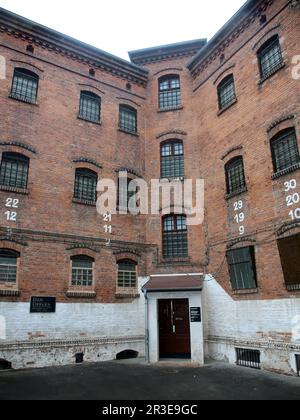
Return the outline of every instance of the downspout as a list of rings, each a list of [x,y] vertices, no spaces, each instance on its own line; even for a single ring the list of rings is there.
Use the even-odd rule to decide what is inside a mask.
[[[149,303],[148,299],[147,290],[144,289],[143,291],[145,299],[145,351],[146,363],[150,363],[150,358],[149,339],[149,328],[148,324],[149,318]]]

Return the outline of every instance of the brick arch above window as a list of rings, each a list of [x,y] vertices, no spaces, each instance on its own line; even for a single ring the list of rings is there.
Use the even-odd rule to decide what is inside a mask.
[[[7,238],[0,237],[0,249],[8,249],[19,254],[19,256],[20,258],[23,252],[24,252],[24,248],[29,245],[26,244],[28,243],[23,243],[16,240],[11,239]]]
[[[42,80],[44,76],[44,70],[34,64],[27,61],[23,61],[19,60],[11,59],[11,61],[14,65],[14,68],[23,68],[34,73]]]
[[[87,169],[93,170],[97,172],[98,172],[103,168],[102,165],[93,159],[88,158],[84,157],[77,157],[79,158],[74,158],[72,161],[73,163],[76,168],[87,167]]]
[[[228,161],[235,157],[239,156],[242,152],[244,148],[244,146],[242,145],[236,145],[238,146],[234,146],[229,149],[222,155],[221,160],[224,161],[226,162],[224,163],[228,163]]]
[[[74,247],[67,248],[66,251],[69,260],[70,259],[80,256],[85,255],[95,261],[99,254],[99,250],[93,249],[86,244],[79,244],[78,247],[74,246]]]
[[[28,144],[17,141],[0,141],[0,154],[4,152],[9,152],[22,154],[29,158],[29,159],[34,158],[37,153],[36,149],[29,145]]]
[[[276,25],[267,31],[260,37],[258,41],[257,41],[253,44],[252,49],[257,52],[269,39],[277,35],[278,36],[280,36],[281,32],[281,25]]]
[[[236,65],[235,63],[228,66],[218,74],[217,78],[215,79],[213,83],[214,85],[218,85],[221,81],[229,75],[233,73],[233,69],[237,66]]]
[[[159,78],[166,76],[167,76],[171,73],[174,74],[178,74],[176,73],[181,72],[185,69],[181,68],[173,67],[175,68],[167,68],[159,71],[152,76],[156,77],[154,76],[159,76]]]
[[[107,94],[106,93],[98,88],[90,84],[80,83],[78,85],[80,89],[80,91],[89,91],[93,93],[98,96],[103,95]]]

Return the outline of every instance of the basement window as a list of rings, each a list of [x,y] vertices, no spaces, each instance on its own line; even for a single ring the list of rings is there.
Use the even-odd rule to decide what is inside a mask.
[[[252,350],[239,348],[236,348],[237,361],[237,365],[240,366],[260,370],[261,368],[260,351],[256,350]]]
[[[286,286],[289,291],[300,291],[300,257],[299,259],[300,251],[300,234],[298,234],[293,236],[278,240],[277,242],[285,281]]]

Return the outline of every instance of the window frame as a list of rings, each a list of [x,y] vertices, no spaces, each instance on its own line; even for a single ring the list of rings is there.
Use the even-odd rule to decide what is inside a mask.
[[[86,121],[98,124],[100,124],[101,120],[101,97],[92,92],[88,91],[81,91],[80,94],[79,110],[79,114],[78,117]],[[92,117],[90,116],[92,115],[87,115],[87,111],[83,112],[84,108],[85,108],[84,104],[84,100],[89,100],[94,102],[95,104],[97,101],[97,105],[99,106],[97,119]]]
[[[82,202],[86,202],[95,204],[97,200],[97,192],[98,174],[94,171],[88,168],[82,167],[75,169],[75,174],[74,187],[73,198],[74,200],[78,200]],[[95,184],[95,190],[94,195],[92,198],[91,196],[87,198],[81,193],[85,191],[84,190],[82,183],[80,188],[79,181],[79,179],[83,179],[84,178],[94,180]],[[90,188],[89,186],[88,189]]]
[[[180,178],[181,179],[185,177],[185,163],[184,144],[182,140],[172,139],[173,140],[168,140],[161,143],[160,148],[160,175],[161,179],[176,179]],[[171,161],[173,160],[172,164],[169,165],[169,170],[174,173],[168,176],[167,177],[165,166],[168,159]],[[163,156],[163,149],[168,146],[172,147],[171,148],[171,155],[167,156]],[[182,148],[182,154],[176,154],[176,148],[179,144]],[[176,163],[175,161],[178,157],[178,168],[176,168]],[[178,169],[179,175],[176,175],[176,170]],[[180,172],[182,169],[182,173]]]
[[[265,80],[274,74],[277,70],[281,68],[284,63],[282,50],[280,42],[280,39],[278,33],[270,38],[261,46],[257,52],[258,60],[259,64],[259,68],[261,80]],[[280,59],[277,64],[272,66],[268,72],[264,69],[262,61],[266,54],[272,50],[273,46],[275,50],[275,46],[279,47],[278,51],[278,55]]]
[[[30,159],[26,156],[20,153],[15,152],[11,152],[3,152],[2,155],[0,165],[0,186],[6,188],[14,188],[22,190],[26,190],[28,186],[29,173],[30,163]],[[16,165],[16,174],[14,183],[11,182],[12,178],[12,165]],[[8,170],[7,166],[10,162],[11,166],[9,171],[10,173],[9,178],[9,182],[5,182]],[[21,173],[21,181],[18,186],[18,174]],[[4,175],[1,174],[4,169]],[[2,180],[2,175],[3,177],[3,183]]]
[[[188,258],[189,254],[188,239],[188,235],[187,216],[183,214],[171,214],[163,216],[162,221],[162,250],[163,258],[167,260],[178,259],[184,259]],[[165,224],[166,220],[172,221],[173,229],[169,230],[165,228]],[[178,228],[180,218],[182,223],[185,219],[185,229]],[[180,246],[177,245],[182,243],[181,250],[184,251],[180,253],[179,250]],[[178,252],[172,252],[176,247]],[[173,246],[176,241],[177,246]]]
[[[2,267],[6,267],[4,270],[8,270],[7,274],[9,277],[9,270],[7,267],[14,267],[14,280],[10,280],[6,279],[6,280],[2,279],[0,274],[0,284],[11,285],[12,285],[16,286],[18,282],[18,266],[19,262],[20,254],[19,252],[11,249],[5,248],[1,248],[0,251],[0,272],[1,274],[2,268]],[[11,259],[15,260],[15,264],[5,264],[1,263],[1,259],[7,259],[7,260]]]
[[[296,131],[294,127],[292,127],[282,130],[270,139],[270,144],[273,168],[275,174],[288,170],[294,167],[295,165],[300,164],[300,156],[297,135]],[[280,160],[276,154],[275,146],[279,143],[283,143],[287,138],[293,145],[295,153],[294,157],[295,161],[294,163],[292,158],[288,166],[281,167],[279,162]],[[291,147],[288,148],[291,150]]]
[[[11,87],[10,94],[10,98],[26,103],[30,104],[35,105],[37,101],[39,85],[39,75],[30,70],[25,68],[15,67]],[[20,95],[17,88],[18,84],[17,82],[15,87],[15,81],[18,76],[21,79],[22,76],[22,80],[21,87],[24,83],[25,78],[27,81],[26,95]],[[34,97],[33,95],[28,96],[28,81],[34,82],[36,86],[35,87]]]
[[[120,104],[119,107],[119,130],[126,133],[136,135],[138,135],[138,115],[137,110],[133,107],[129,105],[125,104]],[[130,119],[128,119],[128,116],[133,116],[134,118],[134,122],[133,129],[130,128]],[[125,121],[127,121],[127,124],[124,124],[124,118],[125,116]]]
[[[158,80],[159,108],[160,111],[164,111],[180,109],[182,106],[181,82],[180,75],[174,74],[170,74],[163,76]],[[177,93],[175,101],[172,97],[172,100],[167,100],[163,98],[164,94],[171,95],[176,92]],[[172,84],[175,80],[178,81],[179,87],[172,88]],[[162,89],[162,84],[168,82],[168,89]],[[172,104],[167,106],[163,104],[167,102]]]
[[[137,262],[128,258],[124,259],[122,259],[117,261],[117,288],[126,290],[129,289],[137,289],[138,281],[138,266]],[[134,266],[136,270],[121,270],[120,268],[120,264],[130,263],[130,265]],[[125,276],[129,274],[129,278],[130,279],[126,280]],[[121,273],[123,278],[121,280],[120,278]],[[129,285],[127,287],[126,284],[127,280]],[[134,272],[134,276],[132,278],[131,274],[132,276]]]
[[[94,274],[95,268],[95,260],[94,258],[84,254],[79,254],[81,255],[75,255],[70,258],[71,265],[70,282],[70,286],[73,288],[84,288],[82,289],[90,288],[90,289],[94,287],[95,273]],[[91,268],[87,267],[74,267],[74,261],[80,262],[84,262],[85,261],[91,263]],[[79,275],[78,270],[80,270],[83,277],[85,271],[86,273],[87,271],[87,280],[79,280],[78,278],[74,278],[74,273],[76,269],[77,271],[76,275]],[[89,284],[83,284],[84,282],[85,281]],[[88,278],[91,273],[91,279]]]
[[[241,291],[254,290],[258,288],[258,282],[256,260],[256,250],[254,246],[249,246],[235,249],[227,250],[226,255],[227,262],[230,281],[233,291]],[[252,270],[253,278],[252,277],[253,284],[249,284],[249,287],[247,287],[245,281],[237,278],[237,272],[233,271],[232,267],[235,267],[235,270],[237,270],[238,265],[240,268],[243,264],[245,267],[248,263],[248,274],[250,273],[250,269]],[[245,261],[241,261],[231,262],[230,258],[235,254],[241,253],[246,250],[248,250],[248,261],[245,257]],[[242,282],[244,287],[241,287],[240,282]],[[236,256],[236,260],[240,257]],[[244,258],[242,256],[239,258]]]
[[[236,93],[235,81],[234,76],[235,75],[231,74],[227,76],[218,84],[217,89],[218,99],[219,111],[225,110],[227,108],[231,105],[236,102],[237,98]],[[227,101],[222,100],[222,93],[223,95],[225,89],[232,85],[233,87],[233,95],[231,99]]]
[[[246,178],[245,173],[244,160],[243,156],[240,155],[235,157],[228,161],[225,165],[226,190],[227,196],[237,195],[240,193],[245,191],[247,187]],[[232,178],[230,178],[230,170],[232,170],[238,167],[241,166],[242,171],[239,171],[239,178],[241,178],[240,187],[238,188],[233,189],[233,184],[237,184],[237,182],[232,182]]]
[[[290,250],[293,242],[295,241],[294,245],[300,252],[300,233],[299,233],[283,238],[277,240],[277,244],[279,256],[283,274],[284,282],[287,290],[292,291],[300,291],[300,263],[297,257],[296,258],[297,252],[293,253]],[[286,245],[282,245],[285,241]],[[296,260],[298,262],[295,264]]]

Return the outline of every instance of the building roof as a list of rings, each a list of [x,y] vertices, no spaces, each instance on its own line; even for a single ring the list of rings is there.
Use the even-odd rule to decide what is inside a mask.
[[[148,63],[160,61],[168,59],[175,58],[183,56],[193,56],[206,45],[207,41],[206,39],[197,39],[183,42],[159,46],[143,49],[128,52],[130,58],[133,63],[140,65],[144,65]]]
[[[203,274],[181,274],[179,275],[163,275],[151,276],[150,280],[143,288],[143,290],[149,293],[154,292],[180,291],[201,291],[203,287]]]
[[[20,38],[24,40],[51,50],[67,56],[72,59],[76,59],[86,63],[96,68],[99,68],[129,80],[145,85],[148,77],[148,71],[126,60],[120,58],[97,48],[54,30],[30,20],[20,16],[0,7],[0,27],[1,31]]]

